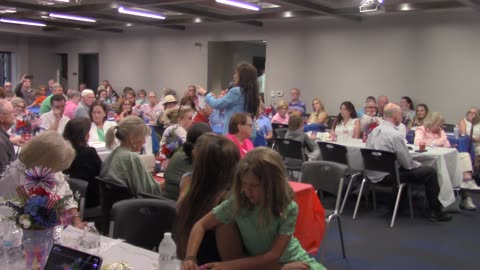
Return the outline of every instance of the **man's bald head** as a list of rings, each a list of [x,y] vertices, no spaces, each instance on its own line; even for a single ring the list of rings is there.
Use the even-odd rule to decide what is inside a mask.
[[[385,121],[388,121],[392,123],[397,126],[398,125],[401,123],[402,117],[402,111],[399,105],[394,103],[388,103],[384,108],[383,116]]]

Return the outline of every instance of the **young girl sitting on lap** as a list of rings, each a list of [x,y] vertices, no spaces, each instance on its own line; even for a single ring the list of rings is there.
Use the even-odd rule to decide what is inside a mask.
[[[201,269],[280,269],[284,270],[299,269],[311,269],[320,270],[325,268],[308,255],[299,242],[293,235],[298,212],[297,204],[293,200],[294,194],[288,183],[286,171],[282,159],[279,154],[269,148],[259,147],[247,153],[238,165],[235,173],[232,196],[215,208],[196,223],[192,229],[189,240],[185,259],[182,266],[183,270],[193,270],[197,268],[196,257],[200,244],[206,231],[214,228],[218,225],[236,223],[240,237],[237,242],[229,242],[233,246],[238,246],[241,252],[242,241],[247,255],[240,252],[227,261],[204,264]],[[218,242],[227,239],[217,239]]]

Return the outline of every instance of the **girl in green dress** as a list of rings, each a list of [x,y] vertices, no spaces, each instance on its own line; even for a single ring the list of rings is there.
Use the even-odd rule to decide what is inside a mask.
[[[188,243],[186,255],[182,265],[183,270],[197,270],[196,255],[205,232],[222,224],[236,224],[241,240],[237,242],[230,242],[231,246],[244,246],[246,254],[237,254],[227,261],[210,263],[201,266],[202,269],[280,269],[284,270],[305,269],[324,270],[323,266],[310,257],[300,245],[299,241],[293,236],[298,210],[297,204],[293,200],[294,194],[288,183],[286,171],[282,159],[279,154],[269,148],[259,147],[249,152],[239,163],[236,170],[233,187],[233,195],[210,212],[197,222],[192,229]],[[217,238],[217,242],[223,240]]]

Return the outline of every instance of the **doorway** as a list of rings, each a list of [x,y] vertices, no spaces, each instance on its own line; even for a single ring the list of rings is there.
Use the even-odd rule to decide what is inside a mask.
[[[11,75],[12,67],[12,56],[10,52],[0,52],[0,86],[3,86],[6,81],[12,81],[12,73]]]
[[[79,58],[78,61],[79,65],[78,72],[78,84],[82,83],[86,83],[88,89],[92,89],[96,93],[99,83],[99,58],[97,53],[92,54],[79,54]]]

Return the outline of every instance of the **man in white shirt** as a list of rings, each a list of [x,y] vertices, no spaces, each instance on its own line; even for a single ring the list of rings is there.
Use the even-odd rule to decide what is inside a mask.
[[[402,117],[402,110],[397,104],[389,103],[384,107],[384,121],[376,128],[369,135],[366,146],[367,148],[388,151],[396,154],[399,167],[399,172],[400,180],[405,183],[424,184],[426,196],[431,210],[428,214],[428,219],[432,221],[450,221],[452,217],[442,211],[442,206],[438,199],[438,196],[440,191],[437,174],[434,168],[426,166],[422,166],[417,162],[413,160],[404,141],[404,138],[396,127],[401,123]],[[392,181],[391,177],[385,178],[386,173],[367,171],[367,177],[373,182],[388,181]]]
[[[63,94],[53,94],[50,100],[52,110],[48,112],[41,115],[40,117],[42,130],[52,130],[62,134],[66,125],[70,119],[63,115],[65,107],[66,100]]]

